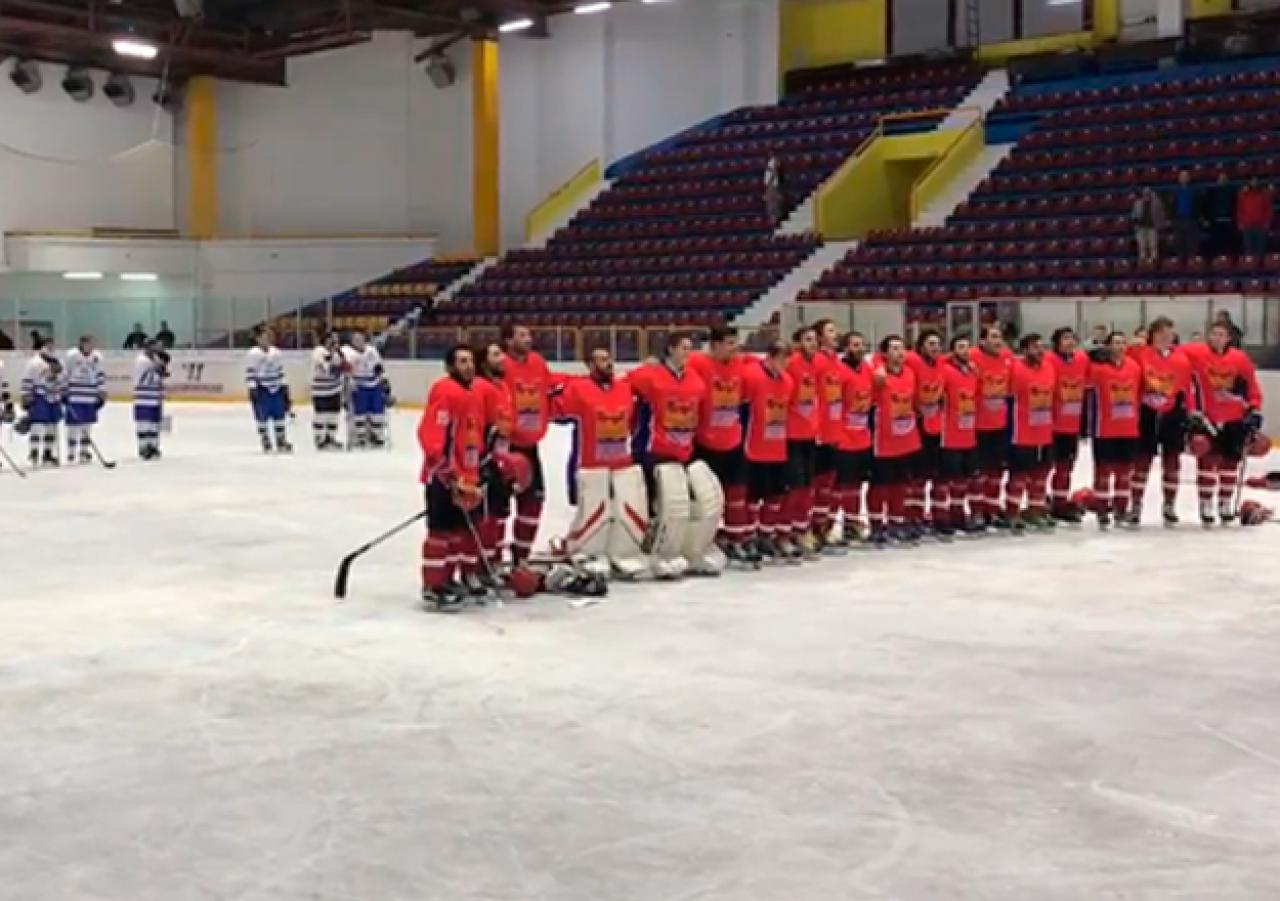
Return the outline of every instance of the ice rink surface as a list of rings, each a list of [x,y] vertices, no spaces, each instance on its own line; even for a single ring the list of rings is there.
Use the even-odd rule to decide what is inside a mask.
[[[238,899],[673,901],[825,901],[829,899],[1276,899],[1280,888],[1280,528],[1163,531],[1151,495],[1144,530],[1133,534],[1073,533],[878,552],[712,581],[617,588],[606,603],[577,611],[554,597],[446,618],[418,611],[417,530],[357,563],[347,603],[331,599],[333,568],[344,553],[418,509],[413,412],[396,417],[393,453],[317,456],[299,420],[294,458],[263,457],[245,408],[178,406],[161,464],[136,462],[125,408],[115,405],[99,440],[122,463],[113,473],[94,467],[0,478],[0,898],[27,901]],[[567,511],[557,483],[552,508],[562,530]],[[1184,486],[1182,513],[1194,517],[1193,487]]]

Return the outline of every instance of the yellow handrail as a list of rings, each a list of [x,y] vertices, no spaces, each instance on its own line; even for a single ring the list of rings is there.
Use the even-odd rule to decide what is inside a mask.
[[[978,154],[984,142],[984,117],[980,109],[973,107],[961,107],[960,111],[971,111],[974,115],[973,120],[963,129],[959,131],[955,137],[912,185],[909,201],[911,218],[914,223],[925,203],[929,200]]]
[[[547,197],[532,209],[525,218],[525,239],[531,241],[569,211],[590,188],[600,181],[602,176],[600,161],[596,158],[587,163],[562,184],[549,193]]]

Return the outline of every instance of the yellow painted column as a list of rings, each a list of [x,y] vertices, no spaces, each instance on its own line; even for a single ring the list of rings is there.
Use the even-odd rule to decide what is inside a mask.
[[[498,42],[491,40],[475,40],[472,44],[473,131],[473,241],[475,254],[482,256],[496,255],[499,247],[499,74]]]
[[[188,190],[186,233],[190,236],[200,238],[212,238],[217,231],[218,211],[217,180],[217,123],[215,81],[210,76],[192,77],[187,84],[185,100],[185,136]]]
[[[779,67],[782,74],[794,69],[810,68],[855,61],[881,59],[887,55],[888,33],[887,0],[781,0],[779,7]]]
[[[1097,41],[1109,41],[1116,40],[1120,33],[1120,6],[1121,0],[1094,0],[1092,28],[1094,37]]]
[[[1234,10],[1232,0],[1188,0],[1186,10],[1187,19],[1196,19],[1215,16],[1228,15]]]

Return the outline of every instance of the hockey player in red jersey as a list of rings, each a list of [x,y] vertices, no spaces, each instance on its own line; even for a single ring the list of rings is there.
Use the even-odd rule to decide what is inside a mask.
[[[1008,432],[1008,407],[1012,354],[1005,345],[1000,326],[993,325],[985,328],[979,347],[971,356],[979,381],[979,407],[977,417],[977,431],[979,466],[979,486],[982,497],[982,515],[974,519],[980,524],[1004,527],[1009,524],[1001,508],[1002,487],[1007,466]]]
[[[1052,335],[1052,353],[1047,357],[1055,369],[1053,474],[1051,483],[1052,513],[1055,519],[1062,522],[1080,523],[1083,512],[1070,502],[1072,476],[1077,458],[1086,395],[1088,388],[1089,357],[1078,348],[1076,335],[1071,328],[1057,328]]]
[[[934,329],[923,329],[918,336],[915,351],[907,352],[906,363],[916,378],[916,397],[921,443],[920,453],[916,456],[907,501],[908,517],[915,528],[922,528],[925,522],[926,500],[936,509],[942,504],[944,495],[940,477],[940,454],[943,417],[942,402],[944,390],[941,335]],[[926,491],[932,491],[927,499]]]
[[[739,353],[736,330],[718,325],[708,332],[708,353],[692,352],[688,362],[689,369],[701,379],[704,391],[698,419],[694,456],[705,462],[720,481],[725,497],[724,526],[718,539],[721,549],[729,560],[741,563],[749,562],[746,545],[751,532],[747,507],[746,465],[742,447],[743,368],[748,363]]]
[[[518,566],[529,557],[538,529],[545,496],[545,483],[539,455],[538,445],[546,434],[549,422],[549,393],[560,381],[550,371],[544,358],[532,349],[532,334],[524,325],[508,324],[503,326],[501,335],[506,354],[503,378],[510,392],[514,411],[514,422],[511,438],[512,450],[529,458],[534,483],[517,498],[512,550],[514,561]]]
[[[973,527],[966,509],[978,510],[980,500],[976,485],[978,470],[976,424],[979,395],[978,377],[972,364],[971,341],[963,335],[951,339],[949,356],[942,364],[944,385],[940,464],[942,475],[945,480],[946,504],[939,503],[933,514],[939,535],[944,541],[959,532],[969,532]]]
[[[422,548],[423,603],[429,608],[446,612],[459,610],[465,599],[464,591],[451,582],[453,565],[467,566],[467,560],[477,560],[480,552],[467,521],[481,505],[480,471],[485,448],[485,413],[483,396],[474,387],[475,368],[472,351],[462,344],[449,349],[445,362],[447,375],[432,384],[416,436],[424,456],[421,478],[426,490],[428,532]]]
[[[873,374],[874,394],[873,444],[874,460],[874,476],[869,501],[873,543],[882,547],[890,540],[914,543],[918,537],[907,528],[906,498],[915,456],[921,450],[916,403],[916,382],[913,372],[905,365],[906,347],[900,336],[890,335],[883,339],[880,346],[882,364]]]
[[[747,414],[744,451],[747,462],[749,493],[754,529],[754,543],[749,555],[752,562],[799,562],[798,548],[785,553],[777,540],[791,528],[784,511],[784,503],[787,497],[787,422],[794,386],[787,369],[788,349],[782,341],[774,341],[759,364],[749,363],[744,368],[744,401]]]
[[[1012,435],[1009,465],[1010,473],[1006,499],[1007,512],[1016,535],[1028,526],[1045,530],[1056,524],[1048,515],[1047,498],[1054,438],[1054,404],[1056,377],[1054,365],[1045,358],[1041,335],[1029,332],[1020,341],[1021,358],[1013,360],[1011,375],[1012,410]],[[1026,509],[1022,506],[1025,495]]]
[[[1131,474],[1138,447],[1139,429],[1138,409],[1142,379],[1141,368],[1126,351],[1125,333],[1116,331],[1110,334],[1106,344],[1107,358],[1104,362],[1091,362],[1089,370],[1090,387],[1095,392],[1096,410],[1092,442],[1095,468],[1094,483],[1095,510],[1100,528],[1105,529],[1111,525],[1113,512],[1117,522],[1129,524],[1128,512],[1131,502]]]
[[[839,335],[835,323],[828,319],[823,319],[813,324],[819,347],[815,360],[816,367],[819,421],[817,430],[814,469],[814,495],[810,530],[819,548],[827,548],[836,504],[837,457],[843,431],[843,398],[846,373],[838,358]],[[842,544],[831,544],[832,551],[844,551]]]
[[[1186,344],[1185,351],[1191,360],[1193,383],[1196,390],[1205,428],[1214,435],[1212,452],[1198,460],[1198,483],[1202,524],[1207,527],[1214,525],[1213,497],[1216,489],[1218,500],[1217,517],[1225,526],[1236,520],[1235,498],[1245,448],[1251,435],[1262,429],[1262,394],[1252,361],[1240,350],[1231,346],[1231,331],[1225,323],[1214,323],[1208,334],[1208,344]]]
[[[871,480],[873,467],[871,420],[873,405],[873,366],[866,356],[866,339],[857,331],[848,334],[844,340],[845,353],[840,362],[845,370],[842,408],[843,426],[837,459],[837,489],[843,516],[841,542],[846,545],[855,540],[865,540],[869,531],[865,521],[864,490]]]
[[[502,587],[490,576],[502,570],[502,554],[501,545],[511,510],[512,491],[510,485],[495,472],[493,454],[509,453],[514,416],[510,392],[503,379],[505,358],[502,348],[496,343],[490,343],[476,353],[478,372],[473,384],[475,390],[481,397],[485,413],[486,443],[490,464],[482,474],[486,488],[484,512],[478,524],[484,554],[489,563],[489,567],[478,567],[464,576],[472,593],[481,594],[483,587],[495,592]]]
[[[1197,409],[1191,385],[1191,363],[1182,350],[1174,345],[1174,323],[1168,317],[1157,317],[1146,331],[1147,341],[1131,356],[1141,367],[1143,380],[1140,413],[1140,439],[1133,477],[1133,502],[1129,517],[1133,524],[1140,521],[1147,482],[1154,459],[1158,453],[1161,460],[1163,501],[1162,512],[1165,525],[1176,525],[1179,520],[1176,510],[1181,458],[1186,446],[1188,415]]]
[[[621,578],[638,579],[651,574],[643,546],[650,516],[643,472],[632,460],[631,435],[635,414],[633,387],[624,379],[615,375],[612,357],[606,348],[593,348],[588,355],[586,376],[566,378],[552,393],[551,402],[554,419],[572,424],[574,434],[567,478],[570,502],[576,509],[575,519],[564,541],[564,552],[571,557],[581,555],[604,563]]]
[[[787,513],[791,527],[790,535],[780,539],[784,551],[790,552],[790,545],[797,545],[806,556],[815,556],[818,550],[817,540],[810,530],[814,502],[813,480],[815,468],[816,440],[820,418],[818,390],[818,376],[823,362],[819,361],[816,331],[811,327],[802,327],[793,334],[794,350],[788,361],[788,371],[793,381],[793,395],[788,418],[788,494]]]

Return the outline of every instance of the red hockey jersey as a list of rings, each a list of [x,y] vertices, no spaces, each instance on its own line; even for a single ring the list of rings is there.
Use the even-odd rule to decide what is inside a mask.
[[[932,436],[941,435],[943,420],[942,404],[944,391],[944,380],[941,357],[929,360],[914,351],[909,351],[906,356],[906,364],[912,371],[916,379],[916,404],[920,419],[920,426],[923,433]]]
[[[548,427],[550,410],[548,396],[551,389],[559,383],[560,379],[551,373],[544,358],[539,354],[532,351],[522,360],[510,355],[505,356],[503,379],[510,391],[514,413],[514,425],[511,438],[512,444],[519,447],[532,447],[537,445],[545,435]]]
[[[776,375],[769,373],[762,364],[746,366],[744,373],[744,397],[748,415],[744,450],[747,460],[757,462],[784,462],[787,458],[787,424],[794,388],[792,377],[785,371]]]
[[[466,484],[478,484],[480,464],[485,450],[485,408],[482,393],[476,389],[475,381],[468,387],[448,375],[437,380],[431,387],[417,432],[418,441],[425,457],[420,478],[424,484],[435,475],[450,475]]]
[[[743,433],[741,419],[741,407],[743,395],[743,367],[747,362],[742,356],[735,356],[726,363],[719,363],[706,354],[695,352],[689,357],[688,366],[703,381],[704,389],[696,438],[698,446],[717,451],[727,451],[741,446]]]
[[[1096,421],[1094,425],[1094,436],[1101,438],[1137,438],[1139,434],[1138,408],[1142,379],[1141,368],[1127,353],[1119,364],[1110,362],[1090,364],[1089,374],[1090,386],[1095,392],[1097,403]]]
[[[874,390],[874,455],[881,458],[894,458],[914,453],[922,448],[916,410],[916,380],[911,370],[904,366],[899,372],[885,371],[884,383]]]
[[[551,401],[553,417],[573,424],[576,466],[585,469],[621,469],[632,465],[631,440],[635,403],[632,388],[625,379],[616,377],[607,384],[602,384],[588,375],[565,379],[561,388],[552,394]]]
[[[1013,423],[1012,444],[1021,447],[1044,447],[1053,443],[1054,427],[1054,403],[1056,379],[1055,367],[1047,358],[1043,358],[1036,366],[1023,359],[1015,359],[1011,368],[1012,410]]]
[[[942,365],[944,384],[944,413],[941,445],[944,449],[957,450],[973,450],[976,446],[976,430],[979,384],[976,370],[971,364],[963,365],[953,358],[948,358]]]
[[[798,441],[813,441],[817,436],[819,420],[818,377],[819,358],[817,354],[811,359],[806,359],[802,353],[797,351],[788,360],[787,371],[794,383],[788,418],[788,439]]]
[[[473,389],[481,396],[485,414],[486,438],[494,450],[505,451],[509,450],[514,421],[510,391],[504,381],[491,381],[482,377],[477,377],[472,381]]]
[[[848,451],[864,451],[872,447],[872,414],[874,399],[873,368],[865,358],[855,367],[846,360],[841,363],[847,374],[844,380],[843,411],[844,428],[839,448]]]
[[[1054,434],[1079,435],[1086,393],[1089,386],[1089,357],[1084,351],[1076,350],[1066,357],[1055,352],[1046,354],[1046,359],[1052,362],[1056,373],[1054,405]]]
[[[819,351],[815,358],[817,364],[819,420],[817,437],[820,444],[837,447],[841,444],[844,428],[843,412],[844,394],[844,386],[848,376],[848,370],[834,353],[827,351]]]
[[[1138,348],[1134,358],[1142,370],[1142,387],[1141,400],[1144,405],[1161,414],[1168,413],[1176,408],[1179,396],[1183,398],[1184,408],[1189,411],[1197,409],[1191,386],[1191,362],[1181,349],[1173,346],[1167,354],[1163,354],[1153,345],[1144,345]]]
[[[1221,355],[1205,344],[1194,344],[1183,347],[1190,359],[1194,385],[1199,394],[1199,407],[1210,421],[1219,424],[1240,421],[1249,409],[1260,409],[1262,404],[1262,394],[1252,361],[1239,349],[1228,347]]]
[[[650,363],[633,370],[627,378],[645,408],[637,414],[634,450],[662,460],[670,460],[686,463],[691,459],[694,438],[699,422],[699,413],[705,388],[697,374],[689,369],[678,375],[666,363]]]
[[[977,417],[977,431],[992,431],[1006,429],[1008,422],[1008,398],[1010,394],[1012,354],[1005,348],[997,354],[990,354],[980,348],[975,348],[969,355],[979,378],[979,407]]]

